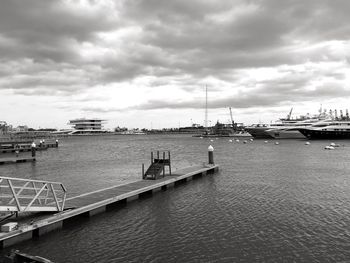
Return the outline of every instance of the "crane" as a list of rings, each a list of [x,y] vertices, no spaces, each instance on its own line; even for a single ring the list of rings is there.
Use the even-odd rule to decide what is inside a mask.
[[[230,113],[231,123],[232,121],[232,126],[234,130],[236,129],[234,120],[233,119],[232,111],[231,107],[229,107]]]
[[[293,109],[293,107],[292,107],[288,115],[287,116],[287,120],[290,120],[291,118],[292,113]]]

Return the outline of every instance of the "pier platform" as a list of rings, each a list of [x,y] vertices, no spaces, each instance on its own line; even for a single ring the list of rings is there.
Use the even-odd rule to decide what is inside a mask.
[[[5,142],[0,142],[0,153],[13,153],[17,151],[20,152],[27,152],[31,151],[31,145],[34,141],[7,141]],[[57,148],[58,146],[58,140],[55,141],[51,140],[43,143],[39,143],[41,142],[37,140],[34,140],[35,144],[36,144],[36,151],[45,150],[49,148]]]
[[[123,185],[113,186],[99,190],[72,197],[67,197],[65,205],[65,211],[38,217],[33,216],[29,222],[18,222],[18,228],[8,233],[0,232],[0,248],[8,247],[25,240],[38,237],[48,232],[62,228],[67,223],[81,216],[88,217],[104,212],[108,209],[111,209],[119,204],[124,204],[144,196],[149,196],[158,191],[166,190],[166,189],[193,179],[202,177],[208,174],[215,174],[219,169],[219,165],[200,165],[179,169],[157,180],[140,180]],[[16,218],[11,218],[10,222],[16,222]]]

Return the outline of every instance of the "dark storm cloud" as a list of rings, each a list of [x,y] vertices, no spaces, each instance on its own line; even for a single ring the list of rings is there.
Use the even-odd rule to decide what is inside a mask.
[[[35,0],[28,1],[18,0],[2,0],[0,6],[0,33],[6,39],[8,39],[11,45],[5,46],[10,51],[2,53],[3,57],[29,57],[35,59],[51,59],[58,62],[77,59],[73,46],[74,42],[93,41],[97,32],[107,31],[118,26],[111,22],[101,9],[93,12],[88,12],[85,10],[74,10],[69,8],[64,1],[57,1]]]
[[[255,107],[278,106],[283,106],[286,102],[290,103],[294,103],[302,101],[315,101],[330,98],[342,98],[346,96],[350,96],[350,90],[338,85],[337,83],[325,83],[325,84],[314,89],[310,90],[306,90],[295,88],[288,88],[281,92],[281,89],[277,91],[268,87],[267,86],[253,91],[239,94],[234,96],[230,96],[227,98],[213,99],[209,101],[208,108],[214,109],[221,108],[233,107],[236,109],[243,109]],[[151,100],[146,103],[133,108],[132,109],[146,110],[163,109],[186,109],[190,108],[197,109],[203,109],[204,105],[204,101],[197,99],[189,101],[175,101]]]
[[[233,89],[243,89],[235,93],[230,88],[221,90],[229,99],[212,98],[211,107],[225,107],[232,104],[242,108],[278,105],[286,101],[311,100],[348,94],[347,88],[341,87],[340,81],[344,79],[344,74],[325,70],[302,74],[290,71],[286,79],[277,77],[269,82],[250,80],[249,89],[236,84],[242,77],[242,70],[297,65],[310,63],[350,61],[349,52],[337,52],[346,45],[350,35],[350,2],[346,0],[274,0],[194,1],[180,0],[168,1],[158,0],[90,1],[2,0],[0,6],[0,89],[12,89],[21,94],[30,95],[44,94],[55,96],[62,96],[84,91],[94,87],[127,81],[132,82],[139,77],[152,77],[143,87],[174,85],[187,92],[195,91],[203,87],[203,79],[208,78],[224,82]],[[140,109],[177,108],[202,108],[202,102],[194,99],[189,101],[169,102],[155,99],[134,108]],[[343,46],[337,47],[321,44],[325,41],[343,41]],[[314,79],[331,78],[328,83],[312,85]],[[231,97],[238,92],[240,97]],[[112,38],[105,40],[104,34]],[[333,88],[327,89],[327,84]]]

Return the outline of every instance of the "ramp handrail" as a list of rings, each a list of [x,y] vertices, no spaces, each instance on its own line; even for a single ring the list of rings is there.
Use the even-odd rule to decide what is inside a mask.
[[[0,212],[29,212],[52,211],[63,211],[66,199],[66,189],[62,183],[58,182],[53,182],[41,180],[35,180],[6,177],[0,177]]]

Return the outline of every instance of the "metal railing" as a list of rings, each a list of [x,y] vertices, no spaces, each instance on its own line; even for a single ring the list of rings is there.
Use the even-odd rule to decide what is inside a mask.
[[[66,189],[62,183],[58,182],[54,182],[34,180],[5,177],[0,177],[0,212],[32,212],[55,211],[63,211],[66,199]]]

